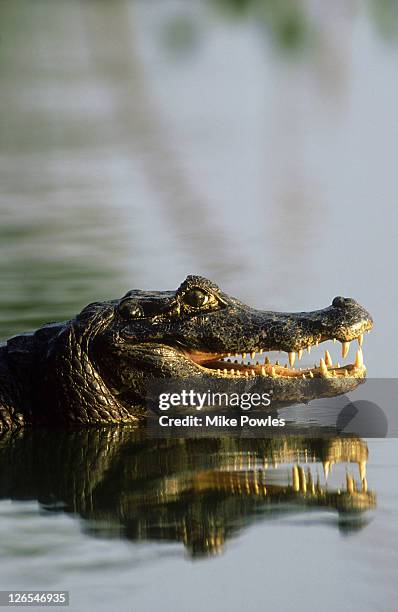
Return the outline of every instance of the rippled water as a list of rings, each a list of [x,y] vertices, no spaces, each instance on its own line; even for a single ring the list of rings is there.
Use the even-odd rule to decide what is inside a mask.
[[[364,341],[369,377],[395,377],[397,200],[396,145],[398,138],[396,69],[398,54],[395,4],[386,2],[294,3],[253,1],[159,2],[17,0],[1,4],[0,79],[0,338],[4,338],[47,321],[67,319],[92,300],[121,296],[130,288],[173,289],[190,273],[204,274],[249,304],[281,310],[305,310],[326,306],[335,295],[352,295],[374,314],[375,330]],[[397,556],[397,440],[368,440],[368,490],[377,493],[377,508],[349,521],[333,507],[308,507],[282,496],[268,504],[257,490],[253,474],[263,475],[268,486],[292,486],[292,457],[279,455],[279,468],[262,440],[253,447],[226,448],[226,442],[174,446],[137,439],[132,432],[90,434],[30,434],[2,441],[0,472],[1,588],[62,588],[71,590],[71,609],[175,610],[263,608],[266,603],[270,610],[395,610],[398,593],[395,580]],[[330,487],[340,488],[345,479],[345,462],[332,471]],[[324,449],[316,448],[313,475],[323,477]],[[219,484],[231,467],[247,481]],[[349,463],[349,473],[358,478],[357,465]]]

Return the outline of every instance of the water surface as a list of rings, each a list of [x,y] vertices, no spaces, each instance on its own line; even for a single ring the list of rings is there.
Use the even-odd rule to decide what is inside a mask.
[[[82,1],[17,0],[0,4],[1,41],[0,48],[0,339],[49,321],[70,318],[90,301],[121,296],[130,288],[173,289],[190,273],[208,275],[228,292],[262,309],[305,310],[327,306],[336,295],[355,296],[374,316],[376,330],[365,339],[365,357],[370,378],[394,377],[397,291],[395,257],[398,188],[396,166],[398,88],[396,74],[398,54],[395,4],[387,2],[294,3],[207,1]],[[260,441],[254,449],[229,449],[193,444],[191,449],[155,447],[127,432],[55,436],[42,433],[3,441],[0,471],[1,588],[70,589],[72,610],[154,610],[250,609],[293,610],[395,610],[397,597],[397,439],[362,441],[368,448],[367,486],[377,494],[377,507],[351,522],[332,508],[309,507],[283,500],[270,505],[254,491],[216,494],[202,473],[225,471],[235,461],[252,457],[258,469],[268,451]],[[266,480],[288,485],[293,463],[275,469],[270,455]],[[346,468],[358,479],[357,466],[344,463],[330,474],[336,489],[346,483]],[[318,448],[312,470],[323,478],[322,454]],[[166,483],[169,496],[175,486],[176,499],[159,500]]]

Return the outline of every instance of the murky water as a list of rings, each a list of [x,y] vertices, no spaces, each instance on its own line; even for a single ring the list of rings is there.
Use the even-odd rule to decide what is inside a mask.
[[[91,300],[120,296],[130,288],[173,289],[191,272],[215,279],[228,292],[255,306],[286,310],[304,310],[327,306],[335,295],[354,296],[374,314],[375,329],[363,346],[369,377],[396,377],[395,351],[397,290],[395,257],[398,187],[396,170],[398,23],[393,2],[310,2],[216,1],[183,3],[176,1],[15,1],[1,4],[0,79],[0,338],[49,322],[70,317]],[[101,431],[90,434],[29,434],[2,441],[0,472],[1,588],[70,589],[72,610],[156,610],[268,608],[272,610],[395,610],[397,547],[397,444],[395,439],[358,441],[369,453],[367,472],[368,490],[377,494],[377,507],[349,520],[337,510],[333,492],[347,483],[345,469],[358,481],[358,466],[342,461],[332,469],[328,504],[308,506],[292,499],[294,452],[300,451],[300,464],[324,485],[323,464],[329,450],[302,439],[286,441],[284,452],[263,443],[218,441],[177,445],[142,440],[133,432]],[[273,497],[261,495],[262,477]],[[239,474],[228,487],[225,478],[229,473]]]

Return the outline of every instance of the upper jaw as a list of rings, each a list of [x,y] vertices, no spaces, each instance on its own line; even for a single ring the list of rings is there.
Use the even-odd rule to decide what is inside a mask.
[[[231,343],[230,349],[213,351],[184,349],[185,356],[199,367],[215,375],[233,377],[247,376],[300,377],[305,378],[350,376],[362,379],[366,373],[362,351],[363,335],[373,327],[372,317],[352,299],[349,310],[344,311],[333,306],[323,310],[310,313],[287,314],[271,313],[256,313],[258,317],[270,324],[254,336],[252,340],[242,339],[238,342]],[[332,359],[329,350],[319,360],[319,365],[309,368],[296,368],[305,350],[309,353],[312,347],[328,340],[341,341],[341,359]],[[278,362],[272,363],[266,353],[274,350],[287,352],[287,362],[284,366]],[[345,365],[339,363],[347,357],[350,347],[350,342],[355,339],[359,342],[353,363]],[[244,361],[250,355],[250,361]]]
[[[281,350],[289,353],[300,351],[329,340],[338,340],[342,343],[362,338],[364,333],[370,331],[373,326],[373,320],[369,313],[358,304],[352,300],[346,308],[338,308],[334,306],[330,306],[324,309],[310,312],[294,313],[263,313],[264,327],[264,340],[258,345],[252,344],[250,349]],[[259,322],[261,322],[261,313],[259,313]]]

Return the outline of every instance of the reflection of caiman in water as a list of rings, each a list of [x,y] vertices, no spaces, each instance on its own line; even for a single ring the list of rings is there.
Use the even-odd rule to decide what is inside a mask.
[[[275,399],[285,402],[297,402],[344,393],[354,388],[365,375],[362,350],[358,348],[354,363],[341,365],[326,351],[318,366],[294,369],[294,362],[301,359],[304,350],[310,351],[312,346],[333,339],[341,342],[343,359],[347,356],[350,342],[356,338],[361,346],[363,334],[372,328],[373,323],[370,314],[351,298],[336,297],[328,308],[311,312],[283,313],[256,310],[223,293],[212,281],[196,276],[189,276],[176,291],[160,292],[130,291],[120,300],[89,304],[77,317],[69,321],[45,325],[36,332],[19,335],[0,345],[0,431],[25,425],[83,425],[103,423],[133,423],[144,416],[143,404],[155,380],[188,379],[217,384],[222,381],[237,386],[249,380],[266,392],[272,389]],[[286,351],[288,364],[271,363],[266,352]],[[247,363],[246,354],[250,354],[252,361]]]
[[[375,492],[368,490],[366,478],[367,445],[359,438],[331,438],[317,439],[281,436],[263,440],[230,438],[153,440],[145,438],[144,433],[123,428],[64,432],[25,431],[6,436],[0,443],[0,497],[18,500],[36,499],[47,510],[68,512],[84,518],[86,530],[96,535],[108,537],[124,537],[131,540],[158,540],[184,543],[192,556],[216,553],[223,548],[224,542],[253,521],[301,510],[324,509],[337,514],[337,526],[344,530],[355,529],[366,524],[365,511],[376,505]],[[346,473],[342,472],[336,485],[331,485],[332,465],[347,462]],[[351,463],[359,464],[353,471]]]

